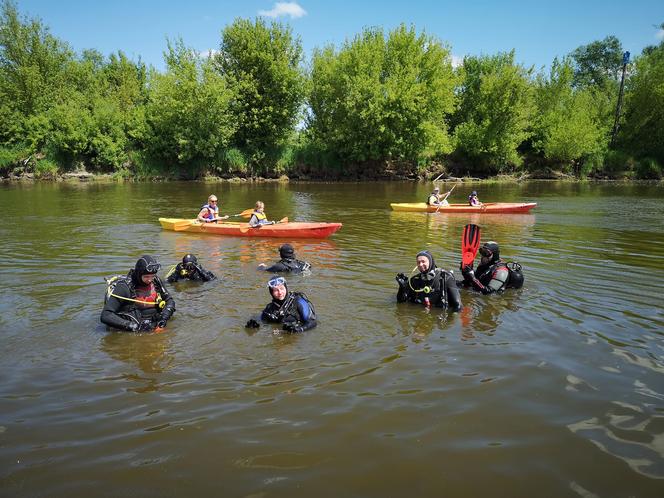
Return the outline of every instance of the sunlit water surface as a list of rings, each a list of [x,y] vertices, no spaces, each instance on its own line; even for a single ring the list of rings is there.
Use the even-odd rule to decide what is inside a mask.
[[[0,495],[5,496],[504,496],[664,496],[664,187],[541,183],[459,186],[454,194],[460,202],[472,187],[484,201],[536,201],[539,206],[529,215],[455,215],[391,212],[388,203],[424,200],[432,185],[409,183],[309,184],[148,183],[142,184],[0,184],[0,285]],[[288,279],[291,288],[305,292],[316,305],[320,327],[298,336],[283,335],[269,326],[245,330],[244,323],[267,304],[266,274],[256,270],[258,263],[273,261],[283,240],[222,237],[162,231],[156,219],[161,216],[192,217],[212,191],[222,199],[222,213],[238,213],[262,199],[270,218],[343,222],[343,229],[327,240],[291,240],[299,257],[313,263],[313,273]],[[522,263],[526,279],[524,289],[486,297],[462,290],[465,311],[458,315],[395,302],[395,273],[411,271],[417,251],[429,248],[440,267],[458,269],[462,228],[468,221],[480,224],[484,240],[498,240],[505,258]],[[106,276],[126,272],[142,253],[156,254],[166,269],[189,251],[221,278],[207,285],[183,283],[171,287],[178,309],[166,332],[151,336],[109,332],[99,322]]]

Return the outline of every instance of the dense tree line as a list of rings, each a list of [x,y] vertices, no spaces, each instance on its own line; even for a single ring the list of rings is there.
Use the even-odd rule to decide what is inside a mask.
[[[389,32],[369,27],[339,47],[329,46],[315,50],[306,67],[300,41],[288,26],[263,20],[238,19],[223,29],[218,51],[200,55],[181,40],[168,40],[164,56],[166,70],[160,71],[118,53],[105,56],[93,49],[77,53],[65,42],[54,37],[40,20],[23,17],[12,0],[3,0],[0,13],[0,172],[5,175],[29,172],[46,177],[73,170],[110,173],[126,177],[163,176],[193,178],[209,173],[221,176],[276,176],[283,174],[317,177],[365,176],[447,170],[451,174],[488,175],[519,172],[541,172],[633,178],[661,178],[664,161],[664,43],[644,49],[628,66],[623,111],[613,136],[622,65],[623,46],[613,35],[580,47],[552,63],[549,72],[537,72],[516,62],[514,52],[466,57],[458,68],[453,67],[450,47],[438,39],[403,25]]]

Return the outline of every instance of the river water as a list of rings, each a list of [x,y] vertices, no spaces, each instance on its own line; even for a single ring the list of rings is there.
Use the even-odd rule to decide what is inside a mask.
[[[455,215],[391,212],[388,203],[425,200],[430,183],[334,183],[330,184],[132,183],[122,184],[48,183],[0,185],[0,248],[0,496],[303,496],[664,496],[664,207],[664,186],[537,182],[514,185],[459,185],[453,195],[460,202],[473,187],[484,201],[536,201],[539,206],[529,215]],[[257,263],[278,260],[279,239],[250,239],[161,231],[157,217],[193,217],[210,192],[220,196],[222,213],[239,213],[261,198],[271,219],[343,222],[343,228],[327,240],[291,240],[299,258],[313,263],[312,275],[289,277],[289,288],[306,292],[316,306],[320,326],[301,335],[281,335],[266,324],[256,331],[243,325],[269,301],[265,273],[256,270]],[[525,288],[487,297],[463,290],[464,313],[454,314],[396,302],[395,273],[411,271],[417,251],[429,248],[440,267],[458,269],[462,228],[468,221],[480,224],[484,240],[498,240],[504,257],[524,265]],[[142,253],[155,254],[167,269],[189,251],[221,278],[209,284],[180,283],[170,287],[178,308],[165,333],[137,335],[107,331],[99,322],[106,277],[127,271]]]

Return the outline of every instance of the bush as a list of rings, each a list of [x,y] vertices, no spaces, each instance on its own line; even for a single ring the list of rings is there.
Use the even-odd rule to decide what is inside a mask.
[[[215,169],[220,173],[245,173],[248,168],[248,163],[245,155],[238,148],[229,148],[222,151],[219,158],[219,165]]]
[[[47,158],[36,161],[35,168],[34,172],[36,177],[45,179],[46,178],[52,178],[56,176],[59,170],[59,168],[56,162]]]
[[[659,163],[655,160],[650,158],[646,158],[638,162],[636,166],[635,172],[637,179],[662,179],[662,168]]]

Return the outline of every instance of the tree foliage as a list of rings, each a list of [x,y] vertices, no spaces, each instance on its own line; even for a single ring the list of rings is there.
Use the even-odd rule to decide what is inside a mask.
[[[311,110],[309,125],[314,139],[332,149],[344,159],[350,161],[365,161],[395,158],[411,160],[452,151],[445,118],[455,107],[454,89],[455,81],[449,48],[434,38],[401,25],[386,36],[380,28],[368,29],[343,46],[338,53],[331,47],[315,51],[312,63],[312,89],[309,102]]]
[[[573,67],[569,59],[554,59],[549,78],[539,78],[536,91],[536,99],[537,111],[534,122],[534,147],[548,159],[559,164],[572,163],[584,157],[603,152],[606,148],[608,132],[608,122],[599,114],[596,104],[597,97],[596,91],[590,88],[577,88],[573,87],[574,75]]]
[[[301,67],[302,51],[300,39],[294,37],[290,28],[274,22],[268,25],[263,19],[259,18],[254,21],[239,18],[223,30],[220,51],[214,56],[215,66],[234,94],[231,109],[233,122],[238,123],[231,141],[235,146],[248,152],[256,161],[268,151],[282,145],[293,130],[299,116],[305,93],[305,76]]]
[[[461,100],[459,110],[454,119],[456,126],[454,131],[458,149],[466,156],[476,161],[486,168],[499,170],[522,164],[517,149],[531,134],[530,123],[534,110],[534,87],[530,78],[532,71],[514,62],[514,51],[491,56],[465,57],[462,71],[463,77],[459,92]]]
[[[628,82],[625,101],[625,116],[621,131],[621,144],[637,157],[648,157],[656,159],[660,164],[664,165],[664,42],[656,47],[649,47],[642,56],[638,57],[632,66],[632,73]]]

